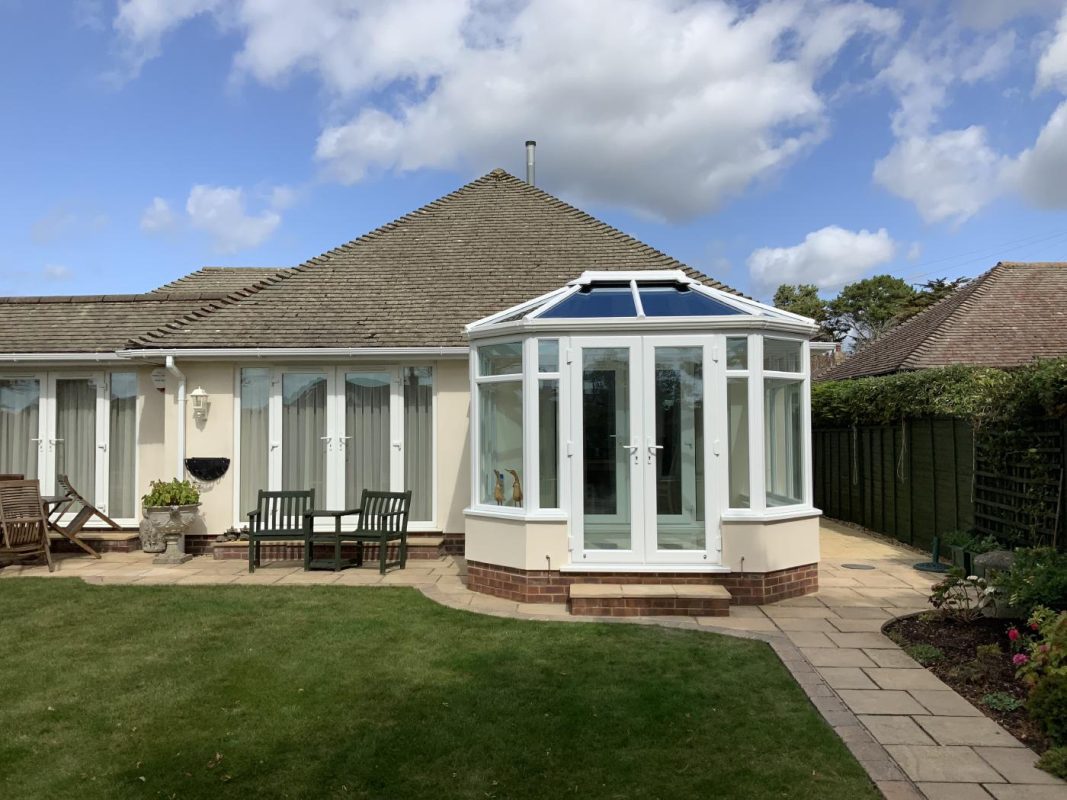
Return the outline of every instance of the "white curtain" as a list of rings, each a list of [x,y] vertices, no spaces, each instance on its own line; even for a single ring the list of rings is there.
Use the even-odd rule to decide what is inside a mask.
[[[96,495],[96,413],[97,391],[92,380],[87,378],[65,379],[56,379],[56,409],[55,458],[56,476],[66,475],[74,488],[86,499],[94,500]]]
[[[390,490],[390,421],[391,375],[387,373],[352,373],[346,375],[345,384],[345,465],[346,506],[357,507],[363,490],[386,491]]]
[[[412,501],[410,519],[414,521],[430,521],[433,517],[433,490],[432,409],[432,370],[428,367],[405,367],[403,373],[404,395],[403,399],[405,448],[404,489],[412,489]]]
[[[40,385],[36,379],[6,378],[0,380],[0,473],[21,474],[29,478],[36,478],[38,474],[38,443],[33,440],[39,437]]]
[[[255,510],[259,491],[268,489],[269,428],[269,402],[271,374],[269,369],[261,368],[241,369],[240,422],[240,520],[245,521],[249,512]]]
[[[111,373],[110,380],[109,415],[109,487],[108,512],[111,517],[132,518],[136,516],[135,491],[136,425],[137,377],[135,373]]]
[[[287,490],[315,490],[315,506],[326,507],[326,475],[327,443],[324,439],[327,435],[327,418],[326,414],[327,382],[324,374],[286,373],[282,380],[282,489]]]

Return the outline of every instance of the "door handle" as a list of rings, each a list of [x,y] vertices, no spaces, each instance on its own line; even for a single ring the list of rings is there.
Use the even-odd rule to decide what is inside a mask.
[[[664,446],[656,445],[648,445],[648,463],[652,464],[655,457],[658,456],[658,451],[662,450]]]
[[[336,438],[338,438],[339,442],[339,447],[342,449],[345,449],[347,440],[351,439],[351,436],[340,436]]]
[[[332,450],[332,437],[328,436],[321,436],[319,441],[326,441],[328,450]]]

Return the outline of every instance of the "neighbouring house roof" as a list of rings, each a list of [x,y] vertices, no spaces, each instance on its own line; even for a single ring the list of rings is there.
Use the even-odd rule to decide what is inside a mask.
[[[178,349],[272,347],[442,347],[466,345],[464,325],[561,286],[587,270],[684,270],[689,277],[712,287],[733,291],[703,274],[509,174],[499,168],[409,214],[292,269],[279,270],[220,306],[132,337],[130,349]]]
[[[821,380],[863,377],[958,364],[1007,368],[1023,365],[1036,359],[1067,356],[1067,262],[1025,263],[1002,262],[948,297],[899,326],[839,364],[819,375]]]
[[[216,306],[229,295],[221,293],[188,292],[170,293],[156,291],[150,294],[130,295],[21,297],[0,297],[0,352],[16,354],[37,353],[95,353],[112,352],[123,347],[130,338],[188,314]]]
[[[261,281],[276,275],[290,271],[287,267],[228,267],[207,266],[153,290],[153,293],[166,293],[196,291],[200,292],[227,293],[247,288]]]

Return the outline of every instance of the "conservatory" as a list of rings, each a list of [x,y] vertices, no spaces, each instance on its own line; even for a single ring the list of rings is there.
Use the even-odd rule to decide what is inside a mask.
[[[762,602],[815,590],[818,558],[818,511],[811,506],[808,340],[816,328],[811,320],[703,285],[680,271],[588,272],[562,288],[469,325],[471,398],[471,505],[466,511],[466,554],[471,588],[528,602],[564,602],[568,585],[580,582],[718,583],[728,587],[736,602]]]

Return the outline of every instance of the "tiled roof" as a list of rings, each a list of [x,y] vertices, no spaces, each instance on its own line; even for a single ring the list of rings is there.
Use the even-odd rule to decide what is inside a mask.
[[[950,296],[896,328],[831,369],[819,375],[822,380],[862,377],[957,364],[1006,368],[1022,365],[1035,359],[1067,356],[1067,263],[1022,263],[1002,262]]]
[[[112,352],[122,347],[130,338],[196,311],[217,306],[228,295],[198,292],[167,293],[158,291],[150,294],[130,295],[23,297],[0,297],[0,353],[79,353]]]
[[[134,338],[131,347],[183,348],[218,347],[400,347],[465,345],[464,325],[556,288],[587,270],[683,269],[696,280],[730,291],[721,284],[504,171],[495,170],[452,193],[294,269],[279,271],[249,289],[247,296],[223,302],[222,307]]]
[[[275,267],[226,267],[206,266],[156,289],[153,293],[166,293],[196,291],[205,292],[227,293],[248,287],[277,274],[287,272],[289,268]]]

